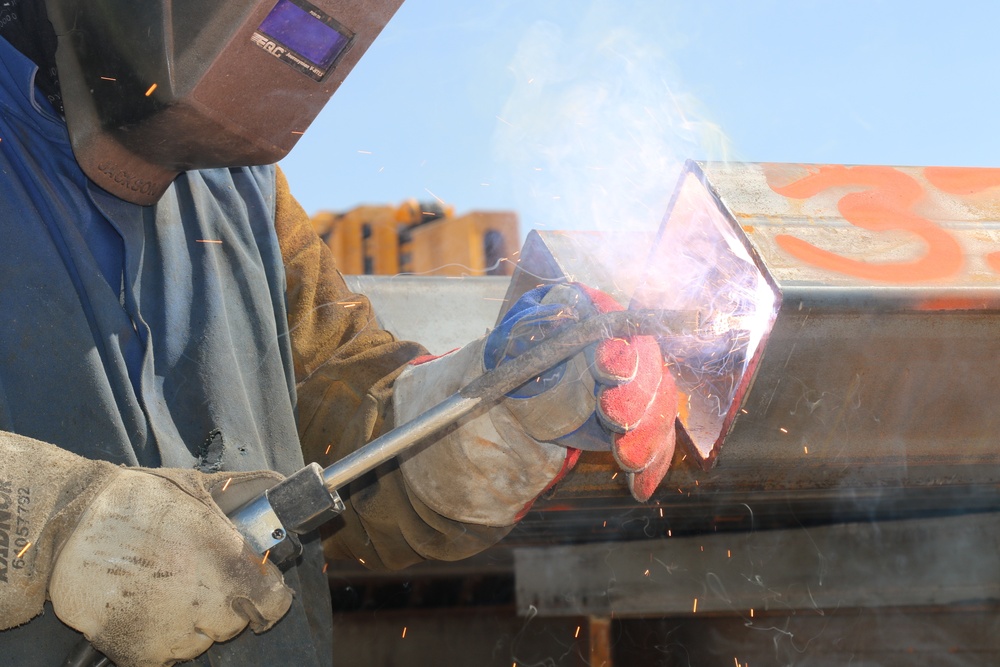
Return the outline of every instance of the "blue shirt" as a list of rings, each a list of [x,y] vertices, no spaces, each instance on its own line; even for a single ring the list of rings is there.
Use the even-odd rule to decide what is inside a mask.
[[[81,455],[127,465],[236,470],[272,469],[288,475],[303,465],[296,428],[294,376],[287,327],[283,264],[274,227],[274,167],[220,169],[183,173],[155,206],[143,207],[119,200],[90,182],[74,160],[64,122],[34,88],[35,65],[0,38],[0,253],[0,429],[44,440]],[[232,642],[215,646],[199,664],[226,665],[331,664],[329,597],[318,543],[312,543],[301,564],[285,576],[298,593],[292,611],[272,631],[258,637],[248,631]],[[19,628],[0,633],[0,653],[9,664],[58,664],[80,636],[60,623],[51,611]],[[222,445],[206,451],[205,442],[216,430],[222,433]]]

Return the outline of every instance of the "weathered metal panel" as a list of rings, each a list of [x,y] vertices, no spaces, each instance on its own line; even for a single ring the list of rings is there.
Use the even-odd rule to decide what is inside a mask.
[[[655,540],[516,549],[514,553],[518,612],[560,616],[575,615],[653,616],[716,613],[737,614],[750,619],[752,613],[799,610],[809,612],[852,608],[915,607],[1000,601],[1000,514],[992,513],[947,518],[843,524],[809,528],[706,535]]]
[[[356,276],[344,276],[349,288],[368,297],[372,304],[380,325],[401,339],[420,342],[433,354],[442,354],[460,347],[483,335],[495,322],[508,286],[509,277],[493,277],[457,278],[411,276]]]

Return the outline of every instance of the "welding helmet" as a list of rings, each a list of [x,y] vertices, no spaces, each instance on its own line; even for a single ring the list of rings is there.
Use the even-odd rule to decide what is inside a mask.
[[[95,183],[124,200],[144,205],[155,203],[179,173],[191,169],[271,164],[285,156],[401,4],[403,0],[44,0],[58,39],[56,60],[72,147],[81,168]]]

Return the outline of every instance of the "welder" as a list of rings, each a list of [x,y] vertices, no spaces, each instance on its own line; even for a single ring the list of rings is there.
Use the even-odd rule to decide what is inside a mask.
[[[617,305],[606,295],[575,284],[530,291],[489,335],[437,360],[377,328],[368,300],[350,292],[273,161],[272,146],[238,125],[247,118],[297,135],[301,119],[282,116],[282,82],[313,100],[311,88],[340,79],[395,8],[373,10],[371,26],[363,21],[368,0],[336,3],[346,14],[301,0],[219,3],[116,0],[6,0],[0,11],[0,552],[0,663],[14,665],[57,665],[84,637],[120,667],[171,665],[333,665],[332,620],[323,559],[350,558],[375,568],[399,568],[426,559],[460,559],[501,540],[537,497],[574,466],[582,447],[611,449],[638,499],[647,500],[671,463],[676,398],[653,338],[609,339],[530,383],[490,411],[464,422],[444,437],[352,483],[343,493],[347,508],[337,521],[304,538],[303,555],[284,573],[253,552],[224,515],[309,460],[330,463],[567,325]],[[230,91],[210,99],[242,74],[255,86],[246,105]]]

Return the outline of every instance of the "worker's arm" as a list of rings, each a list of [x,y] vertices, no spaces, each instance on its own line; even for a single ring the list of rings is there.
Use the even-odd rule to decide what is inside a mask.
[[[394,425],[392,383],[411,360],[427,353],[417,344],[399,341],[378,326],[367,297],[350,292],[335,265],[333,255],[316,234],[305,212],[290,194],[284,176],[278,171],[276,214],[276,228],[286,270],[289,323],[298,399],[299,430],[305,459],[327,466]],[[361,560],[370,567],[399,568],[426,559],[454,560],[472,555],[500,540],[511,528],[470,525],[455,521],[425,507],[409,490],[395,462],[390,462],[342,491],[348,510],[327,528],[330,535],[324,543],[328,558]]]
[[[665,473],[672,451],[676,396],[654,340],[606,341],[598,346],[593,364],[583,354],[550,390],[507,401],[483,415],[463,421],[454,432],[373,472],[342,491],[348,506],[342,521],[331,524],[325,544],[328,558],[355,558],[372,567],[401,567],[423,559],[457,560],[487,548],[505,535],[535,499],[575,464],[582,440],[601,439],[627,473],[635,496],[645,501]],[[286,269],[289,319],[299,405],[299,429],[306,458],[327,465],[353,451],[377,434],[415,417],[497,364],[563,328],[599,311],[621,308],[606,295],[581,287],[567,287],[525,296],[493,334],[441,359],[422,362],[423,348],[399,341],[377,327],[368,299],[349,292],[329,253],[278,172],[276,226]]]

